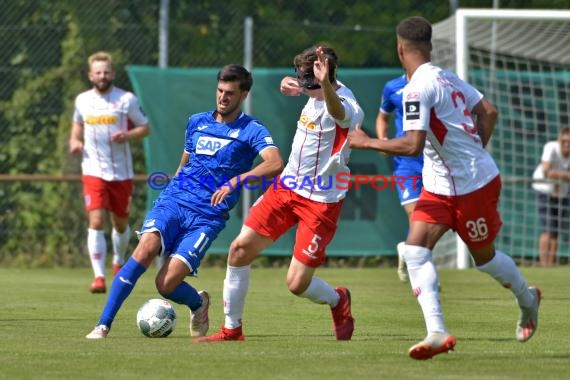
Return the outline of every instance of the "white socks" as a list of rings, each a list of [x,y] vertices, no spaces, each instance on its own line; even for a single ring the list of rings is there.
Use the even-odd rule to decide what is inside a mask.
[[[485,264],[477,267],[478,270],[487,273],[500,283],[503,287],[510,289],[516,298],[519,306],[531,306],[533,301],[533,295],[528,289],[526,282],[511,257],[496,249],[494,258]]]
[[[421,307],[424,317],[428,334],[439,332],[446,332],[445,328],[439,296],[438,285],[438,275],[432,260],[431,250],[423,247],[406,245],[404,253],[412,289]],[[533,294],[528,290],[526,282],[511,257],[497,250],[492,260],[485,264],[477,267],[477,269],[490,275],[506,288],[510,289],[515,296],[519,306],[532,306]]]
[[[105,277],[105,263],[107,248],[104,232],[103,230],[97,230],[89,228],[88,231],[87,245],[90,258],[95,278],[96,277]]]
[[[113,228],[112,231],[112,236],[113,254],[114,252],[113,259],[113,265],[123,265],[124,263],[129,241],[130,241],[130,226],[127,225],[126,229],[123,233],[119,233],[118,231]]]
[[[223,296],[225,320],[224,327],[233,329],[241,326],[241,321],[244,309],[245,299],[249,287],[251,266],[233,267],[228,265],[224,282],[223,291]]]
[[[331,287],[331,286],[320,278],[313,276],[311,282],[308,287],[299,297],[306,298],[310,300],[315,303],[322,304],[328,304],[332,309],[339,303],[340,297],[336,290]]]
[[[251,266],[233,267],[228,265],[224,282],[223,291],[223,297],[225,320],[224,327],[233,329],[241,326],[245,300],[249,288],[250,278]],[[328,304],[332,308],[336,306],[340,298],[336,290],[324,281],[317,277],[313,277],[309,286],[305,292],[299,296],[320,304]]]
[[[436,269],[432,259],[431,250],[420,246],[405,245],[404,256],[407,266],[410,281],[413,292],[419,303],[423,313],[428,334],[446,332],[441,306],[438,288],[439,281]]]

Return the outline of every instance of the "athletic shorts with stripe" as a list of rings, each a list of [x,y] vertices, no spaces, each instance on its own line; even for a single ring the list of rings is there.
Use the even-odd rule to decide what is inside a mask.
[[[298,224],[293,252],[293,256],[298,260],[308,266],[316,268],[324,262],[326,257],[326,248],[333,238],[337,228],[338,221],[342,207],[343,201],[332,203],[325,203],[313,201],[301,196],[292,190],[281,187],[278,180],[278,185],[270,187],[256,202],[251,208],[248,216],[244,224],[251,228],[261,235],[269,237],[275,241],[296,224]]]
[[[468,194],[457,196],[445,196],[431,193],[423,189],[412,215],[412,221],[423,221],[429,223],[445,225],[457,232],[468,247],[475,249],[482,248],[492,243],[501,229],[502,221],[497,208],[501,189],[501,181],[499,175],[482,188]]]
[[[161,254],[166,253],[183,261],[189,268],[192,276],[196,276],[201,262],[211,244],[225,227],[226,219],[207,216],[183,206],[168,198],[163,198],[156,201],[152,209],[147,214],[139,235],[156,231],[160,232],[162,243],[162,249]]]
[[[104,209],[109,210],[121,218],[128,218],[129,212],[133,190],[133,180],[111,181],[106,181],[98,177],[90,176],[82,176],[84,200],[85,200],[85,208],[87,212],[97,209]]]

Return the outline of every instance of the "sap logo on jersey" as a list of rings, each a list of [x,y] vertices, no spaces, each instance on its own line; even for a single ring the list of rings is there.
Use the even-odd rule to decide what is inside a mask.
[[[196,148],[196,153],[199,154],[209,155],[211,156],[213,155],[222,148],[231,142],[231,140],[222,139],[213,137],[204,136],[200,136],[197,141]]]

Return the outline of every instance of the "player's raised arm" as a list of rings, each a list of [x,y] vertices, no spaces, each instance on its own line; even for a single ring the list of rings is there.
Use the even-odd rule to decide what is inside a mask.
[[[314,63],[313,69],[315,77],[319,82],[323,90],[323,93],[329,114],[337,120],[345,120],[345,110],[339,97],[336,92],[338,85],[336,85],[336,81],[331,82],[329,75],[329,58],[326,56],[322,47],[317,47],[316,53],[318,58]]]

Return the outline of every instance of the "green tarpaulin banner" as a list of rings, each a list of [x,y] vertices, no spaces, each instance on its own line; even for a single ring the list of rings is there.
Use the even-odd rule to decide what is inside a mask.
[[[163,172],[171,176],[177,168],[184,148],[185,128],[189,115],[214,109],[218,68],[170,68],[164,69],[146,66],[129,66],[127,70],[135,92],[150,121],[151,133],[144,141],[147,173]],[[396,255],[395,245],[404,239],[407,232],[407,221],[405,213],[399,203],[396,191],[392,189],[376,190],[371,185],[361,185],[359,189],[351,188],[347,196],[336,235],[327,250],[328,256],[367,256]],[[306,96],[292,97],[283,96],[279,91],[280,80],[286,75],[294,75],[293,69],[272,69],[254,68],[253,73],[254,83],[250,96],[251,114],[268,127],[285,160],[289,157],[291,144],[301,110],[307,100]],[[366,114],[364,128],[370,133],[374,133],[374,123],[378,110],[383,86],[389,80],[403,73],[401,69],[346,69],[340,68],[338,79],[352,89]],[[352,151],[350,165],[352,174],[381,174],[389,178],[392,164],[389,157],[370,151]],[[209,252],[215,254],[226,254],[230,243],[240,230],[242,222],[242,208],[241,203],[232,213],[227,227],[212,245]],[[267,255],[290,255],[295,241],[295,227],[263,252]],[[149,187],[147,208],[160,192]],[[261,190],[252,190],[251,199],[255,200],[261,194]]]

